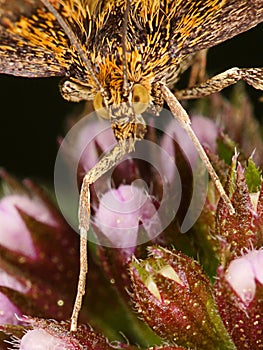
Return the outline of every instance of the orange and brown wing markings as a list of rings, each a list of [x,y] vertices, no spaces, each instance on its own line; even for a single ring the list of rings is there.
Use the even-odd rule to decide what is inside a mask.
[[[12,23],[16,22],[19,18],[21,16],[29,16],[38,8],[42,6],[40,0],[0,0],[0,23],[5,24],[7,20],[11,23]]]
[[[70,48],[68,40],[55,19],[45,8],[40,1],[32,1],[34,0],[8,2],[7,0],[0,0],[0,73],[12,74],[13,75],[30,77],[61,76],[66,75],[70,68],[71,63],[70,56]],[[60,6],[58,1],[53,1],[54,5]]]
[[[61,76],[63,76],[67,73],[65,69],[56,58],[53,52],[33,46],[17,37],[4,32],[0,32],[0,73],[9,74],[17,76],[32,77]]]
[[[173,1],[178,11],[174,11],[174,17],[171,21],[173,34],[171,36],[177,51],[179,55],[185,55],[207,48],[214,46],[239,34],[248,30],[263,21],[263,0],[182,0],[180,1]]]

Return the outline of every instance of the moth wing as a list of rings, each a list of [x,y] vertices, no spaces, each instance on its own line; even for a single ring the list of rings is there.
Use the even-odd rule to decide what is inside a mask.
[[[40,0],[11,0],[13,1],[7,0],[0,0],[0,15],[1,21],[4,17],[14,22],[18,19],[21,15],[28,16],[32,15],[36,8],[41,6],[41,4]]]
[[[15,36],[0,31],[0,73],[8,74],[17,76],[32,77],[62,76],[66,75],[66,71],[65,69],[56,58],[54,54],[48,50],[34,46],[32,46]]]
[[[171,19],[172,33],[172,39],[179,55],[189,54],[200,50],[214,46],[243,32],[248,30],[263,21],[263,0],[185,0],[183,1],[173,0],[170,2],[172,13]]]
[[[40,0],[0,0],[0,73],[29,77],[62,76],[69,72],[72,62],[72,49],[69,40],[53,15],[45,7]],[[78,2],[80,6],[76,6],[76,0],[49,0],[54,7],[66,21],[80,41],[83,39],[84,21],[88,12],[83,1]]]

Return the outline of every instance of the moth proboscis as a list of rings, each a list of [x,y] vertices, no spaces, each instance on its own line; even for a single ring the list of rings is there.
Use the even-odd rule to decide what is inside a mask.
[[[171,91],[183,72],[191,65],[195,53],[213,46],[249,29],[263,21],[263,0],[92,0],[0,0],[0,73],[29,77],[65,76],[60,88],[63,98],[72,101],[93,100],[94,107],[99,115],[110,120],[114,134],[118,142],[117,146],[100,160],[84,177],[80,197],[79,211],[80,243],[81,254],[78,290],[71,320],[71,330],[76,332],[78,317],[86,284],[87,262],[87,232],[89,228],[90,210],[90,185],[126,154],[133,150],[136,142],[144,137],[146,129],[142,114],[150,107],[157,115],[165,100],[173,114],[191,138],[222,198],[226,203],[230,211],[234,212],[231,202],[200,143],[192,130],[188,116],[178,99],[198,98],[219,91],[241,79],[256,88],[263,90],[263,68],[233,68],[197,85],[181,91]]]

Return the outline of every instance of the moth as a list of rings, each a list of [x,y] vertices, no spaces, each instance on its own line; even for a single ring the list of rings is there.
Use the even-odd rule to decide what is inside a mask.
[[[174,87],[180,76],[191,64],[194,55],[202,49],[207,49],[255,26],[263,20],[263,0],[24,0],[0,0],[0,73],[29,77],[38,77],[59,76],[64,77],[60,85],[61,94],[68,101],[92,100],[98,115],[110,120],[113,132],[118,142],[116,146],[97,163],[84,177],[80,195],[79,212],[80,244],[81,256],[78,289],[71,319],[71,330],[76,332],[79,313],[85,288],[87,268],[87,232],[89,228],[90,206],[90,185],[113,166],[126,154],[133,150],[136,142],[144,137],[146,128],[142,114],[149,108],[158,114],[165,100],[173,114],[192,139],[200,155],[222,198],[226,203],[230,211],[234,212],[231,202],[197,138],[191,128],[189,117],[178,100],[202,97],[217,92],[241,79],[256,88],[263,90],[263,68],[232,68],[197,85],[178,92]]]

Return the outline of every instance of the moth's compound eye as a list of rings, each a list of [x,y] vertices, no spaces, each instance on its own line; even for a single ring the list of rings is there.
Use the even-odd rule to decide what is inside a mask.
[[[135,84],[133,87],[132,94],[132,100],[134,108],[134,110],[136,114],[140,114],[144,112],[147,108],[149,104],[150,98],[148,91],[143,85],[139,84]]]
[[[109,113],[107,109],[106,110],[105,105],[103,97],[100,92],[97,92],[94,98],[93,103],[95,111],[103,118],[105,119],[109,119]]]

